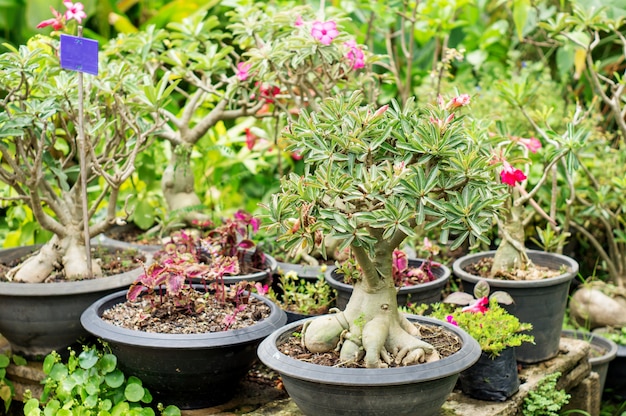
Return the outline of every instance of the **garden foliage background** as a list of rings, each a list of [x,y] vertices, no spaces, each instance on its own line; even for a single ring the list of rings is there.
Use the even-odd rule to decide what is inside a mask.
[[[277,0],[268,2],[289,8],[294,4],[311,5],[315,11],[324,6],[327,19],[344,13],[350,20],[342,21],[343,27],[379,61],[372,66],[382,86],[376,101],[381,105],[396,99],[401,102],[413,94],[423,101],[434,100],[439,93],[448,96],[467,93],[472,96],[471,113],[477,118],[493,124],[498,134],[514,137],[537,137],[544,142],[556,141],[574,150],[580,168],[574,174],[559,166],[554,172],[555,181],[546,185],[536,196],[537,201],[552,201],[542,216],[530,208],[526,221],[527,236],[538,246],[572,255],[581,263],[581,276],[597,276],[619,282],[626,278],[626,97],[623,93],[626,62],[626,5],[620,0],[419,0],[337,0],[292,2]],[[302,161],[294,154],[284,151],[277,139],[285,120],[245,118],[217,122],[194,146],[192,155],[194,180],[203,210],[218,218],[242,208],[253,213],[278,188],[281,175],[302,170]],[[243,0],[177,1],[139,0],[105,1],[85,0],[84,36],[99,40],[101,46],[119,34],[145,30],[152,24],[159,28],[201,12],[218,17],[219,30],[227,31],[228,13],[238,6],[249,2]],[[137,158],[137,171],[124,187],[122,197],[134,211],[130,219],[143,230],[177,221],[177,217],[166,209],[159,183],[172,150],[166,141],[158,140]],[[50,5],[62,11],[62,1],[38,0],[0,0],[0,40],[17,46],[46,31],[34,29],[38,23],[50,17]],[[26,206],[0,198],[0,241],[3,248],[46,241],[48,237],[38,226]],[[529,182],[535,183],[543,172],[529,169]],[[550,157],[545,150],[529,156],[537,160]],[[9,197],[9,189],[0,184],[0,197]]]

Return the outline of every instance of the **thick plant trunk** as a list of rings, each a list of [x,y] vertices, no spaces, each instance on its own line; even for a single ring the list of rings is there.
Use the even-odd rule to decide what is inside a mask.
[[[204,221],[210,218],[200,212],[203,208],[202,203],[196,192],[193,171],[190,156],[190,151],[177,152],[173,151],[169,163],[162,176],[162,191],[171,215],[177,217],[186,223],[191,225],[194,220],[199,221]]]
[[[524,243],[525,239],[525,233],[522,219],[523,211],[523,207],[509,207],[507,214],[507,219],[500,227],[500,232],[502,241],[498,247],[494,256],[491,272],[491,276],[496,276],[500,271],[504,272],[514,270],[526,270],[530,264],[530,260],[527,255]]]
[[[340,357],[343,362],[355,362],[363,358],[367,368],[387,367],[392,363],[392,359],[399,365],[407,365],[439,359],[438,353],[431,345],[419,339],[417,329],[398,310],[396,297],[397,293],[392,281],[373,290],[367,287],[363,280],[354,284],[354,289],[345,311],[319,317],[309,323],[303,331],[303,342],[311,352],[325,352],[340,348]]]
[[[86,258],[86,254],[84,242],[80,237],[70,236],[60,239],[54,236],[51,240],[42,246],[37,253],[9,271],[7,275],[9,279],[16,282],[33,283],[37,283],[44,282],[51,274],[56,269],[62,268],[64,272],[64,280],[79,280],[91,277],[87,265]],[[92,267],[93,277],[99,277],[103,275],[98,263],[92,260]],[[81,236],[80,232],[75,235]]]

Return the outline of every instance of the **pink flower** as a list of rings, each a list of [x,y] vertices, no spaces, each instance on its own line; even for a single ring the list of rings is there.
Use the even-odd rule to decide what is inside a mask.
[[[303,17],[299,15],[296,20],[294,24],[295,27],[299,27],[303,25],[304,23],[302,18]]]
[[[266,283],[266,286],[259,282],[256,282],[254,285],[258,294],[263,296],[267,294],[269,290],[269,287]]]
[[[291,158],[296,161],[302,160],[303,158],[302,154],[301,154],[297,151],[295,151],[291,153]]]
[[[532,138],[518,138],[518,141],[526,147],[533,153],[536,153],[542,146],[541,142],[536,138],[534,137],[530,137]]]
[[[333,21],[329,21],[323,22],[319,21],[315,21],[312,26],[311,35],[325,45],[329,45],[335,37],[337,37],[339,33],[336,27],[336,23]]]
[[[447,322],[453,325],[458,326],[458,324],[454,319],[452,315],[447,315],[446,318]]]
[[[488,310],[489,300],[487,297],[482,297],[471,304],[463,308],[462,307],[462,312],[468,312],[475,313],[479,312],[483,313],[487,311]]]
[[[351,40],[344,43],[345,46],[349,48],[349,49],[345,56],[347,60],[351,63],[352,67],[354,70],[362,68],[365,66],[364,61],[364,55],[363,51],[359,48],[354,40]]]
[[[73,19],[81,23],[83,18],[87,17],[86,13],[84,12],[84,8],[83,4],[79,2],[75,3],[69,0],[64,0],[63,3],[68,10],[65,13],[65,17],[67,21]]]
[[[389,106],[390,105],[384,105],[378,109],[374,114],[374,117],[378,117],[382,115],[388,110]]]
[[[447,103],[446,108],[450,109],[455,108],[461,107],[469,104],[470,102],[470,95],[468,94],[462,94],[458,96],[453,98]]]
[[[44,20],[37,25],[36,28],[43,28],[48,26],[52,26],[54,30],[62,30],[65,24],[63,15],[52,7],[50,7],[52,13],[55,17],[51,19]]]
[[[445,129],[450,122],[454,119],[454,113],[452,113],[444,120],[436,118],[435,118],[431,116],[429,120],[432,123],[438,126],[440,130],[445,130]]]
[[[246,146],[249,150],[253,149],[258,137],[253,134],[249,128],[245,128],[246,140]]]
[[[240,82],[241,81],[245,81],[249,76],[249,71],[252,65],[248,63],[242,62],[241,62],[237,64],[237,71],[236,75]]]
[[[503,160],[503,169],[500,173],[502,182],[507,184],[511,186],[515,186],[516,182],[520,182],[524,181],[527,177],[521,170],[514,168],[507,162]]]

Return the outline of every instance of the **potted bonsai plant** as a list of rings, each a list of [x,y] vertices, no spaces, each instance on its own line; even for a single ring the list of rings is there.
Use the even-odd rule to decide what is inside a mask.
[[[494,163],[500,166],[500,179],[506,186],[506,201],[501,211],[494,217],[497,223],[500,240],[497,250],[473,252],[457,259],[453,264],[453,273],[462,280],[464,290],[471,293],[475,284],[482,279],[486,279],[492,288],[506,291],[515,299],[513,303],[504,307],[522,321],[533,324],[534,344],[527,343],[517,348],[517,360],[526,363],[535,363],[554,357],[559,351],[560,333],[566,307],[570,284],[578,271],[578,264],[575,259],[558,253],[527,249],[525,243],[525,226],[536,213],[546,220],[551,228],[542,235],[545,245],[549,244],[547,236],[552,236],[558,245],[564,241],[565,231],[560,238],[555,238],[557,222],[556,201],[560,196],[557,192],[557,167],[570,173],[575,168],[570,156],[575,144],[584,140],[585,132],[571,124],[562,138],[555,134],[549,135],[537,127],[550,147],[541,170],[541,175],[531,190],[527,190],[530,154],[538,152],[543,146],[537,138],[523,138],[510,135],[504,130],[494,134]],[[544,205],[550,207],[545,210],[535,199],[547,181],[552,183],[550,199],[542,198]],[[526,163],[526,172],[514,167],[518,163]]]
[[[195,251],[171,247],[165,250],[126,291],[119,291],[96,301],[82,314],[81,323],[87,331],[105,341],[118,358],[120,369],[141,379],[160,402],[173,404],[184,409],[209,407],[228,401],[235,393],[239,382],[249,369],[256,358],[255,350],[261,340],[286,322],[286,314],[270,300],[249,291],[251,283],[236,279],[232,286],[225,283],[227,276],[238,277],[240,264],[237,255],[224,254],[224,247],[206,240],[199,240],[200,262]]]
[[[34,36],[28,43],[0,55],[0,94],[3,98],[0,102],[0,180],[2,184],[1,200],[13,204],[24,204],[50,239],[39,247],[11,249],[3,252],[17,261],[0,284],[0,331],[10,342],[14,352],[28,356],[42,356],[54,349],[62,349],[86,334],[79,324],[80,313],[92,302],[104,294],[129,285],[141,272],[138,264],[130,267],[136,271],[102,279],[102,269],[89,250],[90,239],[119,221],[117,204],[120,187],[133,174],[135,158],[162,124],[158,118],[147,124],[142,116],[161,106],[168,93],[126,65],[101,60],[98,77],[88,77],[83,92],[82,74],[61,69],[58,56],[59,40],[44,36]],[[56,15],[55,29],[61,30],[70,19],[80,20],[84,13],[75,14],[68,12]],[[61,281],[41,284],[52,277]]]
[[[440,360],[435,348],[417,336],[416,327],[398,309],[396,288],[392,278],[393,252],[408,237],[415,237],[418,229],[434,230],[440,226],[442,240],[457,248],[467,238],[473,243],[482,239],[493,215],[502,201],[501,193],[494,190],[501,186],[493,180],[493,170],[488,149],[483,145],[487,133],[470,118],[462,116],[459,111],[469,103],[470,97],[465,95],[419,107],[415,101],[376,108],[363,103],[363,95],[357,92],[349,96],[325,100],[316,112],[303,111],[298,119],[283,133],[290,149],[302,152],[306,167],[303,175],[291,174],[283,179],[281,192],[275,195],[266,207],[269,227],[274,228],[287,249],[298,247],[312,249],[330,235],[340,241],[340,249],[350,248],[361,270],[361,275],[344,310],[305,321],[301,336],[306,349],[312,354],[337,352],[343,364],[357,363],[363,368],[332,368],[301,362],[282,353],[278,345],[292,333],[297,323],[287,326],[262,342],[258,351],[260,359],[269,367],[281,373],[286,390],[305,413],[315,415],[350,411],[362,414],[436,414],[454,385],[459,373],[473,364],[481,354],[477,343],[463,331],[445,322],[437,322],[438,326],[454,331],[461,340],[462,350]],[[321,390],[329,400],[323,403],[319,400]],[[419,364],[415,369],[405,366]]]
[[[517,363],[514,349],[526,342],[533,343],[535,338],[527,332],[533,328],[531,324],[521,323],[517,317],[508,313],[500,304],[512,304],[513,300],[510,295],[501,291],[490,293],[489,283],[481,279],[474,288],[474,296],[463,292],[455,292],[446,297],[442,303],[436,304],[431,315],[444,320],[462,328],[478,341],[482,351],[480,359],[471,367],[460,374],[460,383],[463,393],[480,400],[503,401],[507,399],[518,391],[520,383],[517,373]],[[451,305],[465,305],[460,307]]]

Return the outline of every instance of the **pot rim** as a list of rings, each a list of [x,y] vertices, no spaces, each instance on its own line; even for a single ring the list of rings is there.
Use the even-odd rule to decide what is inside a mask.
[[[285,336],[303,323],[317,318],[309,318],[288,324],[275,331],[261,342],[257,350],[258,357],[265,365],[285,376],[317,383],[336,385],[367,386],[399,385],[403,384],[423,382],[455,375],[470,367],[479,359],[481,352],[478,342],[461,329],[446,322],[433,318],[406,314],[409,320],[442,326],[456,334],[461,339],[462,347],[457,353],[434,362],[401,367],[373,369],[369,368],[344,368],[332,367],[309,363],[292,358],[280,352],[277,346],[280,338]]]
[[[462,269],[464,265],[485,257],[495,257],[496,250],[491,250],[470,254],[460,257],[453,262],[452,267],[453,273],[464,280],[475,283],[481,280],[486,280],[492,287],[505,288],[512,288],[525,287],[531,284],[535,287],[553,286],[571,280],[577,275],[579,268],[578,262],[571,257],[560,254],[536,250],[527,250],[527,254],[534,260],[539,257],[550,257],[556,259],[562,264],[568,267],[568,271],[560,275],[539,280],[506,280],[484,277],[480,277],[469,273]]]
[[[416,289],[425,290],[445,285],[451,275],[451,269],[442,263],[438,263],[432,267],[442,270],[435,280],[429,282],[421,283],[416,285],[404,286],[398,289],[398,293],[407,293],[414,292]],[[353,291],[353,285],[347,284],[338,280],[333,277],[333,273],[338,267],[333,265],[328,267],[323,276],[330,286],[336,289],[341,289],[344,291]],[[421,263],[425,261],[425,259],[419,258],[409,258],[409,264],[418,262]]]
[[[268,299],[254,293],[249,294],[265,303],[271,308],[269,317],[249,327],[224,331],[198,334],[175,334],[153,333],[125,328],[108,323],[101,319],[102,312],[116,304],[126,300],[127,290],[122,290],[101,298],[88,307],[82,314],[80,320],[83,327],[92,334],[104,340],[122,344],[139,346],[148,348],[165,349],[176,349],[217,348],[227,344],[232,345],[243,344],[262,339],[285,324],[287,320],[286,313]],[[193,285],[199,287],[202,285]]]
[[[603,337],[599,334],[595,334],[581,330],[563,329],[562,332],[562,336],[579,340],[583,340],[605,349],[606,351],[602,356],[596,357],[591,356],[588,361],[592,364],[600,364],[611,361],[618,355],[618,345],[613,341]]]

